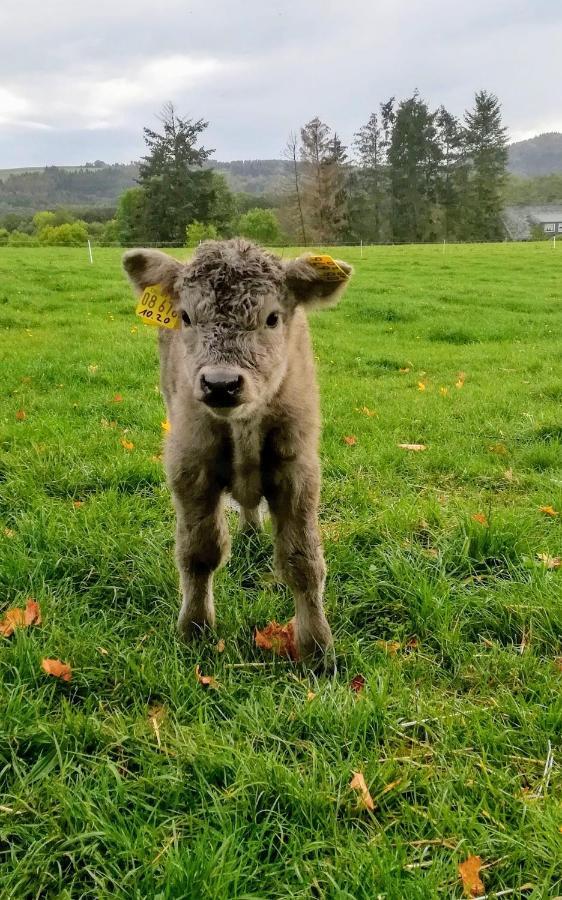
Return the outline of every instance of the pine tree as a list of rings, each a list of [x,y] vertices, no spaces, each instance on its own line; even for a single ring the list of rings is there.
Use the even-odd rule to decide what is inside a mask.
[[[195,220],[208,221],[211,214],[215,191],[212,170],[201,168],[213,151],[197,146],[198,139],[209,123],[201,119],[196,121],[179,117],[171,103],[167,103],[161,113],[162,133],[144,127],[144,139],[149,152],[140,164],[138,180],[146,195],[145,223],[147,240],[166,242],[184,241],[186,225]]]
[[[340,239],[344,235],[347,225],[347,151],[336,134],[332,134],[331,129],[316,116],[301,129],[301,145],[300,149],[302,178],[302,203],[304,216],[311,237],[318,241],[326,243]]]
[[[467,166],[465,148],[464,131],[458,119],[441,106],[436,113],[436,138],[439,145],[439,166],[437,192],[441,222],[441,237],[447,240],[453,240],[462,237],[463,201],[466,194]]]
[[[358,236],[365,240],[382,241],[389,238],[389,187],[387,161],[387,155],[392,126],[394,98],[382,105],[380,115],[373,111],[367,122],[355,135],[354,145],[359,169],[354,173],[352,185],[352,219]]]
[[[507,129],[502,125],[501,108],[498,98],[493,94],[480,90],[475,96],[474,109],[465,113],[465,143],[470,165],[470,173],[466,197],[467,217],[466,238],[473,240],[492,241],[501,240],[505,233],[502,222],[503,192],[506,180],[507,153]]]

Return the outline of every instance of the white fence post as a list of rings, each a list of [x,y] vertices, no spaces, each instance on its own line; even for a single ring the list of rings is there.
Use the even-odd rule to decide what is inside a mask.
[[[89,259],[91,264],[93,264],[93,258],[91,244],[90,240],[88,239],[87,243],[88,245]]]

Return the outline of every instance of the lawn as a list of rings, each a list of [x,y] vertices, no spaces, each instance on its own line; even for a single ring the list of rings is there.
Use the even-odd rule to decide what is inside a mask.
[[[340,250],[357,272],[340,307],[311,317],[324,415],[321,522],[329,571],[325,602],[337,645],[338,673],[322,680],[254,646],[253,628],[291,617],[291,594],[271,576],[270,533],[250,543],[235,538],[231,560],[216,580],[218,633],[197,646],[183,647],[174,633],[179,595],[173,557],[173,515],[160,461],[164,413],[158,390],[156,335],[133,315],[133,298],[121,274],[119,250],[96,249],[93,266],[79,249],[0,249],[0,323],[2,370],[0,469],[0,614],[36,598],[43,622],[0,639],[0,897],[5,898],[187,898],[387,898],[391,900],[464,896],[457,866],[471,856],[481,857],[484,894],[543,899],[562,894],[562,568],[556,568],[562,553],[562,249],[541,243],[524,245],[392,247]],[[43,673],[40,660],[56,657],[73,667],[70,683]],[[375,807],[371,812],[349,786],[355,772],[363,773]],[[195,676],[195,666],[218,681],[218,689],[203,687]],[[365,678],[362,691],[349,686],[358,674]],[[400,444],[424,444],[425,450],[404,450]]]

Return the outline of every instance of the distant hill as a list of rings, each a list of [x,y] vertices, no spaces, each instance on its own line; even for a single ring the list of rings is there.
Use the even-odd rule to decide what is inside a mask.
[[[562,133],[555,132],[541,134],[530,139],[511,144],[509,148],[509,155],[508,168],[511,174],[523,177],[530,177],[562,173]]]

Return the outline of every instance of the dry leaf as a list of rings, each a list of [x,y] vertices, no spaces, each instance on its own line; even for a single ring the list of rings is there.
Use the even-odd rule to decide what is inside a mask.
[[[482,859],[478,856],[471,856],[457,867],[462,881],[465,896],[469,898],[483,894],[485,890],[484,885],[479,875],[482,865]]]
[[[285,625],[281,625],[272,620],[262,631],[256,629],[255,634],[255,644],[260,648],[273,651],[276,655],[285,656],[294,661],[298,659],[294,635],[293,624],[291,620]]]
[[[349,436],[344,436],[343,440],[345,444],[349,446],[353,446],[357,444],[357,439],[356,437],[352,435],[347,435]]]
[[[488,521],[486,515],[482,513],[476,513],[471,516],[471,519],[476,522],[484,526],[488,526]]]
[[[383,796],[391,791],[401,783],[402,779],[400,778],[396,780],[391,782],[384,787],[379,796]]]
[[[556,657],[554,660],[554,664],[556,669],[561,672],[562,672],[562,657]]]
[[[162,461],[162,456],[159,454],[155,454],[150,457],[152,462],[159,463]]]
[[[504,479],[508,481],[509,482],[513,482],[514,478],[513,472],[512,468],[508,468],[510,469],[505,470],[503,474]]]
[[[540,511],[546,515],[552,517],[554,517],[558,515],[558,511],[557,511],[550,505],[546,505],[548,506],[543,506],[539,507],[539,511]]]
[[[507,455],[508,451],[506,447],[503,443],[499,442],[489,446],[489,452],[499,455]]]
[[[217,643],[216,647],[216,651],[219,653],[223,653],[225,649],[225,643],[224,639],[221,638]]]
[[[366,682],[364,676],[358,673],[351,681],[349,685],[350,689],[355,693],[360,693],[363,691]]]
[[[424,451],[428,448],[424,444],[406,443],[399,443],[398,447],[405,450],[416,452]]]
[[[395,655],[401,648],[400,642],[393,640],[394,641],[377,640],[375,643],[377,647],[383,650],[390,655]]]
[[[4,535],[8,538],[13,538],[15,534],[14,530],[6,527],[4,530]]]
[[[307,701],[310,702],[316,697],[316,693],[310,690],[308,690],[307,693]]]
[[[449,389],[446,387],[440,387],[439,390],[440,395],[443,396],[447,396],[449,392]]]
[[[160,729],[160,724],[166,716],[166,711],[165,707],[154,705],[148,709],[149,717],[149,721],[154,731],[159,749],[161,748]]]
[[[74,500],[73,502],[73,506],[78,509],[79,508],[84,505],[84,502],[86,501],[78,500]]]
[[[562,559],[559,557],[553,557],[546,553],[537,553],[537,557],[543,564],[546,568],[551,570],[556,569],[561,567],[562,563]]]
[[[197,681],[202,685],[216,690],[219,689],[219,684],[217,680],[212,676],[206,676],[201,674],[199,665],[195,665],[195,673]]]
[[[410,371],[410,367],[399,368],[399,373],[404,374],[408,373]]]
[[[111,402],[116,403],[121,403],[123,400],[123,396],[118,393],[114,395]]]
[[[123,437],[121,440],[121,444],[125,450],[130,451],[134,448],[134,444],[130,441]]]
[[[92,364],[88,365],[88,370],[90,374],[96,374],[98,370],[99,366],[96,364]]]
[[[27,418],[26,413],[23,409],[20,409],[16,412],[15,417],[17,421],[22,421],[26,419]]]
[[[67,664],[62,662],[58,659],[52,659],[46,658],[41,660],[41,667],[46,674],[59,678],[66,682],[70,682],[72,678],[72,672],[71,667]]]
[[[108,419],[102,417],[100,421],[101,426],[104,428],[108,429],[112,429],[116,428],[117,424],[118,423],[114,420],[106,420]]]
[[[99,646],[101,647],[97,647],[98,652],[102,655],[105,656],[109,655],[109,651],[103,647]]]
[[[357,408],[357,410],[356,411],[361,413],[368,417],[373,417],[377,415],[376,411],[372,410],[365,406],[361,407],[363,408]]]
[[[138,331],[138,330],[137,326],[132,326],[130,330],[131,335],[132,334],[136,334]]]
[[[466,376],[464,372],[459,372],[457,378],[458,376],[458,379],[455,385],[457,389],[461,389],[464,385]]]
[[[361,772],[355,772],[349,786],[351,790],[356,791],[359,795],[359,805],[364,808],[374,812],[375,805],[367,786],[364,776]]]
[[[34,624],[41,625],[41,613],[39,605],[34,599],[28,598],[25,609],[13,608],[7,611],[0,623],[0,634],[6,637],[10,637],[17,628],[25,628]]]
[[[422,392],[426,390],[426,385],[425,383],[420,381],[417,386],[418,386],[418,390]]]
[[[166,433],[169,433],[171,429],[170,421],[166,420],[162,422],[161,423],[162,430]]]

